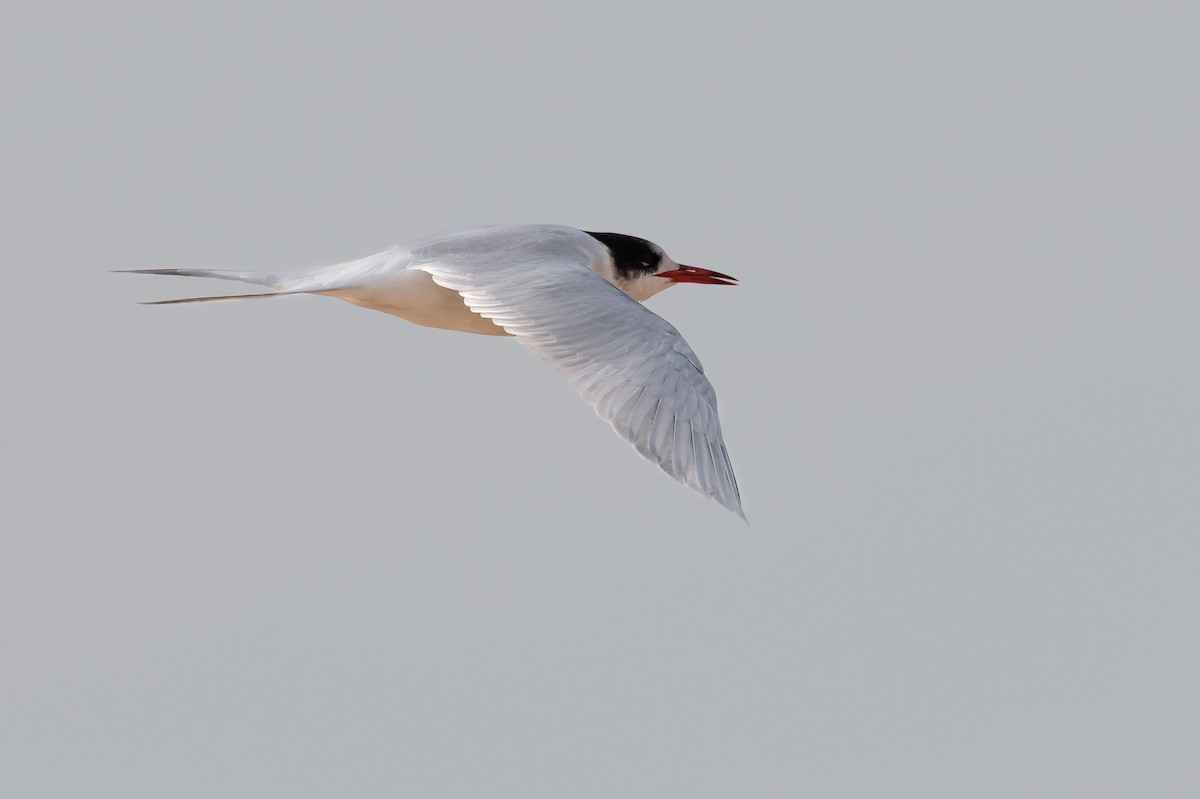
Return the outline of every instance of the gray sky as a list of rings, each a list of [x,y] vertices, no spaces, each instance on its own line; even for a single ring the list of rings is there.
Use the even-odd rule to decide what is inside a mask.
[[[0,796],[74,797],[1177,797],[1200,792],[1200,536],[1200,278],[1199,15],[1195,3],[685,3],[200,4],[17,3],[0,28],[0,223],[6,267],[0,347],[6,372],[0,591]],[[115,276],[108,269],[162,266],[283,269],[343,261],[437,230],[490,222],[553,222],[647,236],[679,260],[737,274],[739,289],[678,288],[650,302],[698,351],[716,388],[751,527],[642,462],[556,375],[514,342],[424,329],[322,298],[158,309],[133,302],[211,291],[200,281]]]

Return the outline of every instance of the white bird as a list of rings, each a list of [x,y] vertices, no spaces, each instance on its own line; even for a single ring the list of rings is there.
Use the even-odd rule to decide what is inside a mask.
[[[208,277],[269,286],[271,293],[189,298],[147,303],[153,305],[313,294],[332,296],[360,306],[389,313],[421,325],[486,335],[513,335],[566,378],[608,423],[641,454],[671,476],[745,518],[735,477],[722,436],[715,393],[695,353],[675,328],[640,303],[679,282],[735,286],[737,280],[722,273],[675,263],[659,246],[638,237],[548,225],[482,227],[432,236],[354,261],[294,274],[276,274],[204,269],[122,270],[136,273]]]

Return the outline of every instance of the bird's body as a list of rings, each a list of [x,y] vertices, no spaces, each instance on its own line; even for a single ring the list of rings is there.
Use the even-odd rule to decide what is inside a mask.
[[[515,336],[561,373],[608,422],[642,454],[671,475],[743,516],[735,478],[722,440],[715,395],[694,352],[674,328],[640,303],[679,281],[731,285],[728,275],[674,263],[657,245],[635,237],[609,233],[592,233],[556,225],[489,226],[433,236],[358,260],[291,275],[216,270],[156,269],[137,272],[221,278],[268,286],[271,293],[168,300],[160,304],[301,294],[328,295],[425,326],[477,334]]]

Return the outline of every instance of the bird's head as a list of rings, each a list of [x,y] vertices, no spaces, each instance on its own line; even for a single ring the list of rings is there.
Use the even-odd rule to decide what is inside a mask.
[[[598,269],[603,276],[634,299],[640,302],[678,283],[695,283],[713,285],[737,285],[737,279],[723,273],[698,267],[678,264],[668,256],[662,248],[650,241],[633,236],[615,233],[601,233],[587,232],[606,246],[611,257],[610,275]]]

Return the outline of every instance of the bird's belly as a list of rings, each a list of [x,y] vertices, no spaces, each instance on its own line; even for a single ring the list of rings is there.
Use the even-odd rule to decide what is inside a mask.
[[[438,285],[427,272],[412,270],[403,273],[389,283],[339,289],[327,293],[353,304],[397,316],[419,325],[485,335],[509,335],[505,330],[487,319],[471,311],[457,292]]]

